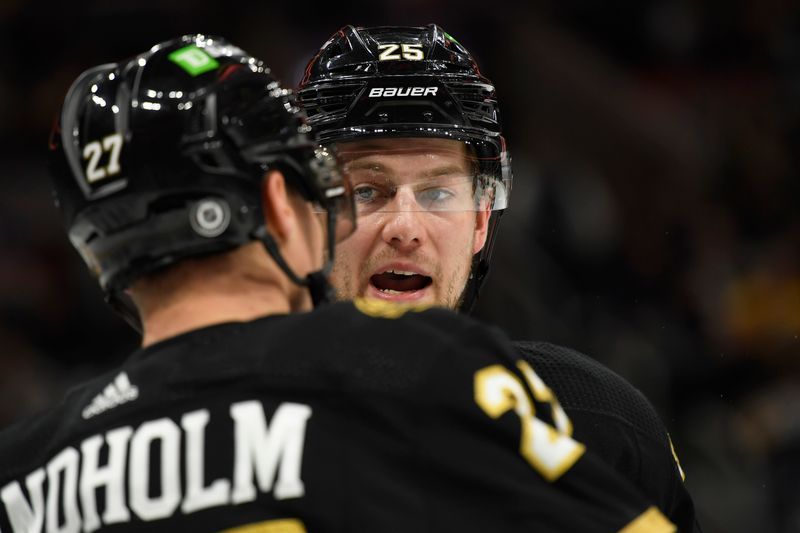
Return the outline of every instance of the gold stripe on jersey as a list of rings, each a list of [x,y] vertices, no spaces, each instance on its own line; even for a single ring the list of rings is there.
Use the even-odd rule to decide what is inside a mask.
[[[271,520],[239,526],[221,531],[218,533],[306,533],[307,531],[302,521],[295,519],[278,519],[276,520]]]
[[[685,481],[685,474],[678,457],[673,444],[671,438],[668,433],[668,438],[672,455],[674,459],[681,477],[682,481]]]
[[[673,533],[677,531],[676,526],[671,522],[655,507],[650,507],[625,527],[618,532],[621,533]]]
[[[432,306],[425,304],[411,304],[390,302],[371,298],[357,298],[353,300],[354,306],[363,314],[376,318],[395,319],[400,317],[408,312],[423,312]]]

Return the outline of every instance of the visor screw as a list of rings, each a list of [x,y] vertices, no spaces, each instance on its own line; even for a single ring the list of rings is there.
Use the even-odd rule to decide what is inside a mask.
[[[427,112],[427,111],[423,113],[423,119],[427,122],[431,122],[433,119],[433,115],[431,112]]]
[[[383,123],[389,122],[388,121],[388,113],[379,113],[378,116],[378,120]]]
[[[207,238],[211,238],[219,236],[228,228],[230,221],[230,208],[224,200],[212,198],[206,198],[192,205],[190,212],[190,222],[191,226],[196,233]]]

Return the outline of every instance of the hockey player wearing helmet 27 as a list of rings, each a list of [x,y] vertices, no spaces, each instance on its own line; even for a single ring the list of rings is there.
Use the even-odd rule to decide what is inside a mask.
[[[272,78],[269,69],[231,44],[199,38],[168,54],[161,44],[127,64],[101,65],[82,74],[71,87],[64,102],[59,129],[52,134],[52,169],[57,197],[70,239],[113,303],[125,301],[125,292],[135,281],[187,258],[222,252],[253,242],[261,242],[272,258],[297,286],[308,287],[315,303],[326,299],[326,279],[335,243],[351,233],[354,223],[350,200],[333,156],[318,146],[303,115],[296,111],[293,95]],[[317,271],[299,277],[285,262],[270,233],[265,230],[260,185],[266,171],[280,171],[290,190],[327,211],[327,264]],[[188,74],[178,78],[176,70]]]
[[[299,87],[300,101],[327,146],[336,146],[348,177],[352,180],[357,208],[358,228],[340,249],[331,278],[341,298],[369,296],[390,301],[419,301],[470,311],[487,275],[494,237],[512,189],[510,159],[503,135],[495,86],[481,71],[466,48],[436,24],[421,27],[344,27],[334,34],[310,61]],[[635,484],[684,531],[698,530],[692,501],[686,489],[665,428],[649,401],[625,380],[585,355],[546,342],[516,342],[517,349],[552,387],[575,424],[575,435]],[[473,203],[458,200],[471,190]]]

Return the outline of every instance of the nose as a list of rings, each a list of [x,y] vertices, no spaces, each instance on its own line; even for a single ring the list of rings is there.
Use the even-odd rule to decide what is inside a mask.
[[[385,220],[381,234],[384,241],[395,249],[405,252],[410,252],[420,247],[424,241],[424,226],[421,218],[425,215],[416,204],[416,200],[412,191],[400,188],[389,206],[389,211],[383,213]]]

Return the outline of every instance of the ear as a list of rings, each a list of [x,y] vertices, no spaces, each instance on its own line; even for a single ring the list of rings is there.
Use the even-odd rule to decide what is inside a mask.
[[[481,251],[485,244],[487,239],[489,222],[492,211],[487,208],[476,213],[474,236],[472,254],[476,254]]]
[[[284,176],[280,171],[271,170],[264,177],[262,184],[262,206],[266,225],[275,239],[280,243],[286,241],[293,232],[297,222],[295,212],[292,207]]]

